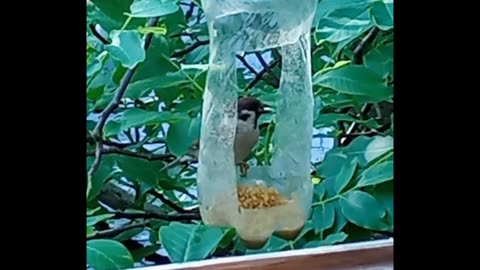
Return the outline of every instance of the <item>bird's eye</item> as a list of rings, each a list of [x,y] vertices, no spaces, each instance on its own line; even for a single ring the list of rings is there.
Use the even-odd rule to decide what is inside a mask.
[[[238,115],[238,119],[245,121],[250,117],[250,114],[246,113],[241,113]]]

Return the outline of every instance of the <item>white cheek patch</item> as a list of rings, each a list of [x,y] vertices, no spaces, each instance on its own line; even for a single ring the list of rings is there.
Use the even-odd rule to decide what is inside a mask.
[[[248,110],[244,110],[246,109],[243,110],[239,113],[243,114],[247,114],[251,116],[253,116],[253,112]]]
[[[240,111],[240,114],[244,115],[248,115],[250,116],[246,119],[248,120],[243,120],[239,119],[237,123],[237,130],[240,132],[246,132],[251,131],[255,129],[255,122],[254,124],[255,118],[255,113],[251,111],[247,110],[244,110]]]

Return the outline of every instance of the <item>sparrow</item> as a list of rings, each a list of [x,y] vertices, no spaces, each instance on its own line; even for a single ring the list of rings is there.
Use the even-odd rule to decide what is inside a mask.
[[[260,133],[258,121],[261,116],[272,111],[271,108],[263,103],[255,97],[243,97],[238,100],[237,111],[238,120],[234,142],[234,159],[236,165],[240,166],[240,172],[241,176],[245,176],[249,167],[245,160],[247,158],[258,141]],[[189,161],[198,161],[199,151],[200,146],[198,138],[192,144],[186,154],[178,158],[163,168],[174,166],[175,164],[182,163]]]

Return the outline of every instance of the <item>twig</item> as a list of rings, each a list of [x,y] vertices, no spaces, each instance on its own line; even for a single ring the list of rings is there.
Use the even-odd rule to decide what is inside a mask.
[[[237,59],[241,61],[244,66],[252,73],[256,76],[258,76],[258,72],[246,61],[244,57],[237,54],[236,57]]]
[[[139,143],[140,141],[140,132],[138,127],[136,127],[135,129],[134,127],[135,139],[135,143]]]
[[[180,1],[179,4],[181,5],[188,6],[192,3],[194,2],[188,3],[189,2]]]
[[[261,76],[245,59],[246,58],[237,54],[236,57],[236,58],[240,60],[245,67],[253,74],[258,77],[260,75],[260,77],[259,78],[259,79],[263,79],[263,73]],[[271,82],[267,80],[265,80],[266,82],[276,88],[279,86],[279,82],[276,76],[275,76],[272,71],[272,77],[273,75],[274,82]],[[264,68],[268,68],[267,71],[270,72],[271,72],[271,70],[263,59],[262,57],[263,63]]]
[[[88,173],[89,179],[91,176],[92,178],[95,171],[96,171],[99,166],[101,159],[101,155],[103,150],[103,145],[101,141],[96,141],[95,146],[94,154],[95,158]]]
[[[159,193],[154,190],[149,190],[147,193],[154,196],[154,197],[159,199],[160,201],[179,213],[192,213],[192,211],[183,209],[182,207],[178,206],[174,203],[165,197],[164,195]]]
[[[245,89],[245,91],[246,91],[254,87],[262,78],[264,74],[268,72],[268,70],[274,68],[278,63],[279,65],[280,60],[278,59],[274,61],[266,68],[262,69],[258,74],[250,83]]]
[[[374,40],[379,31],[378,27],[373,27],[355,48],[353,52],[352,64],[362,64],[363,55],[365,47]],[[349,135],[354,132],[358,125],[358,122],[353,122],[347,130],[345,137],[340,139],[340,145],[346,145],[352,141],[354,137]],[[359,112],[359,117],[367,113],[371,109],[372,104],[365,104],[362,108],[360,114]]]
[[[193,13],[195,5],[194,2],[191,2],[188,11],[187,11],[185,16],[187,21],[189,20]]]
[[[171,214],[147,213],[132,213],[116,212],[113,217],[114,218],[119,219],[123,218],[130,219],[135,219],[139,218],[144,219],[159,219],[167,221],[183,221],[200,220],[201,218],[200,213],[193,213]],[[87,238],[87,240],[102,238],[111,238],[125,231],[135,228],[146,227],[150,222],[149,220],[145,220],[147,221],[139,222],[117,228],[100,231],[93,235]]]
[[[183,221],[200,220],[201,218],[200,214],[198,213],[189,213],[167,214],[163,214],[151,212],[145,213],[132,213],[116,212],[114,217],[119,219],[120,218],[135,219],[139,218],[146,219],[159,219],[167,221]]]
[[[87,241],[89,240],[103,238],[112,238],[120,234],[121,233],[134,228],[146,227],[150,222],[151,221],[143,221],[145,222],[136,223],[124,226],[117,228],[100,231],[95,234],[91,236],[87,237]]]
[[[133,69],[129,69],[126,73],[122,80],[120,85],[116,92],[114,97],[101,114],[100,119],[93,131],[92,136],[96,143],[96,151],[99,155],[95,155],[95,159],[92,166],[88,172],[88,176],[91,177],[94,173],[100,163],[101,159],[102,146],[103,136],[103,129],[106,123],[107,119],[110,115],[118,106],[137,68],[137,65]],[[148,33],[145,38],[144,51],[148,49],[151,43],[153,37],[153,33]],[[149,20],[148,27],[155,26],[158,22],[159,18],[154,18]]]
[[[350,134],[354,133],[359,124],[358,122],[353,122],[349,127],[345,133],[345,134],[339,141],[342,146],[349,144],[355,137]],[[372,106],[372,104],[365,104],[362,108],[360,113],[356,116],[359,117],[360,117],[368,112]]]
[[[274,80],[274,87],[279,87],[279,80],[275,74],[273,72],[264,59],[260,52],[255,52],[255,54],[261,64],[266,71],[271,75]]]
[[[206,40],[202,41],[198,41],[189,46],[184,49],[172,53],[171,57],[181,57],[189,53],[199,47],[205,45],[209,44],[209,40]]]
[[[132,144],[126,143],[117,143],[117,142],[102,140],[103,145],[112,146],[120,148],[124,148],[129,146]],[[94,145],[95,145],[96,142],[95,141],[91,135],[92,134],[87,133],[87,143]]]
[[[105,45],[109,44],[110,42],[97,31],[94,24],[90,23],[89,26],[90,30],[91,30],[93,35],[97,38]]]
[[[362,64],[363,60],[363,53],[366,46],[373,41],[373,40],[379,32],[378,28],[374,26],[368,33],[355,48],[353,52],[352,63],[355,64]]]
[[[378,135],[382,135],[382,132],[379,131],[374,129],[372,129],[368,131],[358,132],[353,132],[344,135],[345,137],[352,136],[354,137],[359,136],[363,136]]]
[[[118,154],[145,159],[151,161],[159,160],[163,160],[163,161],[175,158],[176,157],[172,154],[151,154],[138,152],[134,152],[129,150],[123,149],[117,147],[113,147],[105,148],[102,147],[100,151],[102,155],[111,154]],[[95,155],[98,148],[94,150],[87,150],[86,155],[89,156]]]

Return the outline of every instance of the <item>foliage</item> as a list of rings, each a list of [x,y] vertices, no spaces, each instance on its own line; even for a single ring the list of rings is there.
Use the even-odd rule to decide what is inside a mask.
[[[314,128],[332,127],[327,136],[335,139],[335,144],[322,161],[314,164],[316,174],[312,176],[315,191],[311,217],[298,237],[290,242],[273,236],[261,250],[249,250],[243,246],[233,229],[211,228],[200,223],[195,192],[195,167],[189,164],[165,167],[176,158],[185,153],[199,134],[203,90],[208,70],[208,33],[200,1],[154,0],[87,0],[87,168],[91,173],[87,179],[87,264],[94,269],[122,269],[147,263],[160,264],[204,259],[216,257],[306,248],[372,239],[377,232],[393,232],[393,10],[393,0],[319,0],[312,35],[312,69],[316,111]],[[238,55],[241,64],[238,70],[240,95],[254,95],[273,107],[280,76],[279,53],[272,49],[272,61],[264,60],[260,54]],[[251,161],[263,163],[268,156],[266,149],[275,125],[274,117],[262,119],[262,134]],[[252,59],[267,72],[254,70]],[[152,17],[159,17],[158,23],[148,25]]]

